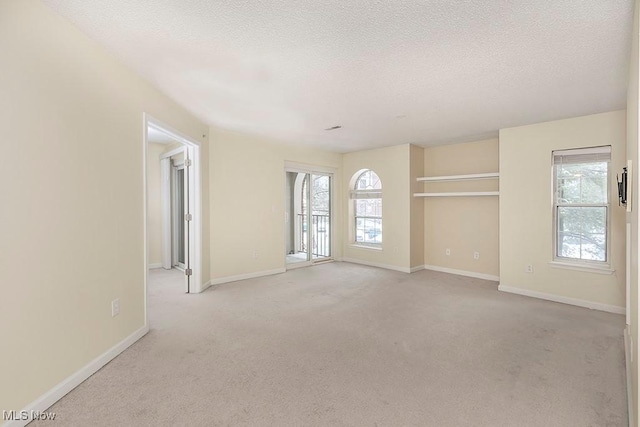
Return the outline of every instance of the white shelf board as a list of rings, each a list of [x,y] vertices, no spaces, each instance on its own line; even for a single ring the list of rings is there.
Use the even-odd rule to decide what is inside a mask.
[[[414,197],[452,197],[485,196],[499,196],[499,191],[490,191],[488,192],[458,192],[436,193],[413,193]]]
[[[477,180],[490,179],[494,179],[499,178],[499,171],[494,173],[485,173],[477,174],[457,175],[443,176],[425,177],[418,177],[416,181],[423,182],[449,181]]]

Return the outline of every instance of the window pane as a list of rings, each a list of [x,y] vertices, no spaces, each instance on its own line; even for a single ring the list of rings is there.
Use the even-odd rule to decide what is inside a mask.
[[[381,219],[367,219],[364,234],[364,238],[366,243],[381,243]]]
[[[599,203],[606,204],[608,201],[608,187],[607,183],[608,177],[608,162],[594,162],[590,163],[562,164],[556,165],[556,175],[558,203],[565,204],[577,203],[582,204],[595,204]]]
[[[569,203],[580,203],[580,177],[574,176],[558,176],[557,180],[558,188],[557,193],[558,199],[558,203],[568,204]]]
[[[578,259],[602,261],[606,261],[606,241],[607,219],[607,207],[559,207],[557,211],[557,222],[558,241],[557,256]]]
[[[329,215],[330,209],[330,177],[325,175],[312,175],[312,183],[311,194],[313,214],[316,215]]]
[[[382,188],[380,180],[376,173],[370,170],[367,170],[360,175],[357,180],[355,188],[357,190],[363,190],[380,189]]]
[[[364,242],[364,220],[365,219],[356,217],[355,220],[355,229],[356,227],[355,240],[357,242]]]
[[[558,235],[558,256],[561,257],[580,259],[581,248],[580,247],[581,242],[580,235],[576,234],[567,233],[560,232]]]
[[[570,232],[576,234],[606,234],[606,207],[558,207],[558,232]]]
[[[378,218],[356,218],[356,228],[355,241],[358,243],[369,243],[380,244],[382,241],[382,219]]]
[[[582,246],[581,258],[585,260],[604,261],[606,260],[606,239],[605,234],[593,234],[584,236]]]
[[[382,217],[382,199],[355,199],[355,215],[357,216]]]

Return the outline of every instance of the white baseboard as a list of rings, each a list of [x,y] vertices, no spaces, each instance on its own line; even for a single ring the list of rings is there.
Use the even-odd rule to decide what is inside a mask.
[[[108,363],[146,334],[149,330],[148,325],[145,325],[111,348],[104,353],[93,360],[78,371],[67,378],[23,409],[30,414],[45,411],[55,403]],[[33,420],[14,420],[2,425],[5,427],[22,427]]]
[[[507,286],[500,284],[497,289],[501,291],[535,298],[577,306],[592,309],[618,314],[625,314],[625,308],[617,306],[604,304],[590,301],[550,294],[519,288]]]
[[[222,277],[223,278],[214,278],[209,281],[209,286],[214,285],[231,282],[261,277],[278,274],[286,272],[286,268],[279,268],[277,269],[260,271],[256,272],[239,275]]]
[[[212,286],[212,284],[211,280],[209,280],[201,286],[201,291],[199,292],[203,292],[207,289]]]
[[[407,273],[411,273],[411,269],[409,268],[395,266],[389,265],[373,262],[352,258],[344,258],[343,256],[342,261],[345,262],[359,264],[386,269],[396,271]]]
[[[425,265],[424,269],[452,274],[459,275],[487,280],[494,281],[499,281],[499,276],[462,270],[448,268],[430,265]]]
[[[160,263],[150,263],[152,264],[148,264],[148,269],[155,269],[162,268],[162,264]]]
[[[410,268],[410,272],[412,273],[423,270],[425,269],[425,265],[421,265],[413,267]]]
[[[626,382],[628,409],[628,424],[630,427],[635,426],[634,421],[634,417],[632,387],[632,368],[631,351],[632,341],[631,337],[629,333],[629,325],[627,325],[623,332],[624,338],[625,352]]]

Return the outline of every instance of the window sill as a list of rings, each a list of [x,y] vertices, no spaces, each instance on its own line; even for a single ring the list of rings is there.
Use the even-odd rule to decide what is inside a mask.
[[[382,246],[378,246],[362,244],[351,244],[348,246],[355,248],[361,249],[365,249],[377,251],[382,251]]]
[[[565,262],[557,261],[550,261],[549,265],[554,268],[566,269],[586,272],[607,275],[614,274],[615,270],[607,266],[596,266],[590,265]]]

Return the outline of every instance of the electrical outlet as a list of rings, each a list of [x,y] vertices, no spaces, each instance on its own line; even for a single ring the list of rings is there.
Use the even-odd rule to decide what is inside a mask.
[[[258,250],[254,250],[252,254],[252,258],[255,260],[257,260],[259,258],[259,254]]]
[[[112,317],[114,317],[118,315],[120,311],[120,306],[119,299],[116,299],[112,301],[111,305]]]
[[[473,253],[473,256],[474,260],[479,260],[480,256],[480,253],[476,251],[476,252]]]
[[[451,255],[451,251],[448,247],[445,251],[445,253],[448,257],[449,256]]]
[[[525,269],[525,272],[528,273],[533,273],[533,265],[527,265]]]

